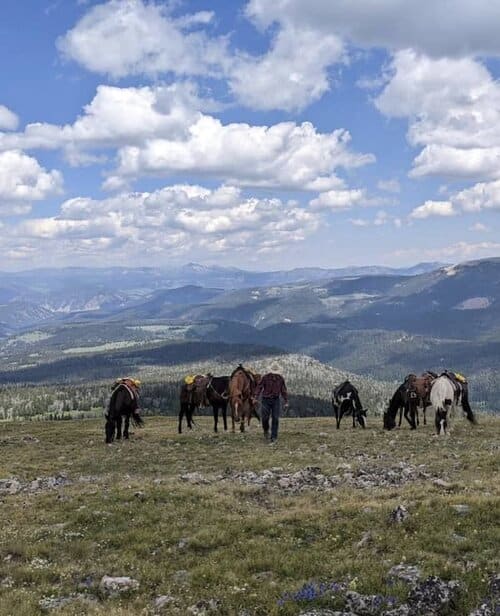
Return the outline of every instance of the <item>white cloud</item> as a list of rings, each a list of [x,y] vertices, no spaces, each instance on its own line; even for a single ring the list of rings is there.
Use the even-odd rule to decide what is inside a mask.
[[[18,116],[8,108],[0,104],[0,130],[16,130],[18,126],[19,120]]]
[[[343,45],[339,38],[330,34],[319,36],[316,31],[300,28],[287,27],[278,31],[269,51],[261,57],[242,55],[235,59],[229,75],[230,88],[242,105],[255,109],[281,109],[292,111],[306,107],[310,103],[320,98],[330,87],[328,72],[328,67],[342,59]]]
[[[469,188],[463,190],[455,194],[451,198],[452,202],[466,212],[478,212],[482,210],[496,209],[500,209],[500,180],[486,183],[479,183]]]
[[[387,192],[396,194],[401,192],[401,187],[399,181],[396,179],[390,179],[388,180],[382,180],[378,181],[377,186],[380,190]]]
[[[491,229],[486,225],[482,223],[478,222],[469,227],[470,232],[471,231],[478,232],[482,233],[491,231]]]
[[[58,170],[48,171],[41,167],[37,160],[19,151],[10,151],[0,152],[0,212],[7,213],[22,213],[29,211],[31,202],[44,200],[48,197],[62,192],[62,176]]]
[[[118,147],[125,144],[140,143],[149,138],[157,136],[181,136],[200,115],[200,108],[209,103],[201,101],[197,96],[195,87],[189,83],[179,83],[168,86],[161,86],[121,88],[102,85],[98,87],[95,97],[84,109],[84,113],[73,123],[62,126],[45,123],[28,124],[22,133],[0,133],[0,149],[21,148],[25,149],[40,148],[50,149],[67,148],[71,153],[80,152],[84,149]]]
[[[337,187],[343,183],[334,172],[339,168],[355,168],[374,161],[374,156],[350,152],[348,145],[351,137],[347,131],[338,130],[325,134],[318,133],[312,124],[306,122],[300,125],[290,122],[281,123],[271,126],[252,126],[243,123],[223,124],[217,119],[204,115],[189,128],[189,136],[185,139],[150,139],[142,146],[130,146],[119,149],[119,166],[110,179],[111,187],[122,185],[122,181],[148,174],[162,176],[174,173],[195,173],[217,177],[229,183],[245,186],[292,188],[306,190],[316,190]]]
[[[453,207],[452,203],[448,201],[434,201],[430,200],[414,209],[410,214],[410,218],[417,219],[423,219],[434,216],[445,217],[455,216],[456,212]]]
[[[445,58],[434,60],[408,50],[396,53],[391,68],[391,75],[388,83],[375,102],[379,110],[387,116],[409,118],[408,139],[413,146],[423,146],[423,150],[415,159],[411,176],[416,177],[431,175],[481,179],[500,177],[500,86],[482,64],[470,58],[454,59]]]
[[[153,255],[177,259],[188,252],[192,257],[214,252],[230,255],[241,253],[250,257],[271,250],[279,250],[301,241],[317,229],[319,221],[318,216],[292,202],[284,202],[278,199],[244,198],[236,187],[224,186],[213,190],[191,185],[175,185],[149,193],[125,193],[103,200],[96,200],[82,197],[71,199],[63,203],[57,216],[25,220],[2,236],[2,252],[12,251],[31,259],[43,252],[54,259],[103,258],[128,263],[146,262]],[[36,252],[23,250],[27,246],[32,246]]]
[[[422,257],[435,259],[452,258],[459,260],[463,260],[500,255],[500,243],[494,242],[487,242],[469,243],[465,241],[460,241],[456,243],[438,248],[422,249],[424,248],[412,248],[400,250],[393,252],[389,256],[398,258],[405,257],[420,258]]]
[[[58,40],[58,48],[64,56],[77,62],[90,71],[106,74],[116,78],[132,75],[156,75],[160,73],[170,72],[180,75],[197,75],[218,74],[226,61],[226,43],[224,39],[213,39],[200,28],[211,22],[212,13],[205,11],[176,20],[165,7],[153,2],[144,2],[140,0],[111,0],[92,7],[71,30]]]
[[[316,198],[311,200],[310,204],[313,209],[325,209],[335,211],[340,211],[349,209],[357,205],[364,204],[367,200],[365,189],[346,189],[344,190],[333,190],[322,193]]]
[[[326,33],[338,35],[362,47],[382,47],[392,49],[412,48],[431,56],[500,55],[500,40],[498,36],[498,24],[500,20],[500,4],[489,0],[447,0],[420,2],[412,0],[380,0],[360,2],[348,0],[250,0],[246,8],[247,15],[264,28],[276,22],[290,24],[317,31],[319,36]]]

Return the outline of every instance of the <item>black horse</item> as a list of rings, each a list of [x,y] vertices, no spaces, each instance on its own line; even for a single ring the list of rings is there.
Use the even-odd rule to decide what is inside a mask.
[[[122,439],[122,419],[125,418],[125,423],[123,433],[123,439],[129,439],[129,427],[131,418],[135,426],[142,426],[144,422],[139,414],[139,382],[132,379],[119,379],[113,386],[106,416],[105,431],[106,443],[112,443],[115,438],[116,432],[116,440]]]
[[[197,405],[196,400],[196,389],[194,381],[192,382],[183,382],[181,386],[179,401],[180,401],[180,409],[178,419],[178,433],[182,434],[182,423],[184,416],[186,419],[188,428],[191,430],[194,424],[193,417],[194,411]]]
[[[212,406],[214,421],[214,432],[218,432],[218,425],[219,409],[223,418],[224,431],[227,431],[227,409],[229,401],[229,386],[230,376],[225,376],[215,377],[211,375],[207,375],[208,380],[205,391],[206,399],[208,405]]]
[[[418,402],[419,398],[417,391],[412,385],[414,375],[408,375],[403,383],[397,389],[393,395],[383,416],[383,425],[385,430],[393,430],[396,426],[396,419],[399,411],[399,426],[401,426],[403,413],[405,418],[408,422],[412,430],[416,429],[417,425]]]
[[[336,419],[336,426],[339,430],[341,420],[344,415],[352,415],[353,425],[354,429],[356,426],[356,420],[364,429],[366,426],[366,411],[363,407],[360,400],[358,391],[355,386],[351,384],[347,379],[333,390],[332,399],[332,404]]]

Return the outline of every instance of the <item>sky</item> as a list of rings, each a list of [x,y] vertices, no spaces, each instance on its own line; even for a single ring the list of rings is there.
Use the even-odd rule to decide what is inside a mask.
[[[489,0],[307,0],[2,0],[0,11],[0,271],[47,266],[165,266],[189,262],[266,269],[312,266],[334,267],[369,264],[406,265],[423,261],[456,262],[500,254],[500,36],[500,3]]]

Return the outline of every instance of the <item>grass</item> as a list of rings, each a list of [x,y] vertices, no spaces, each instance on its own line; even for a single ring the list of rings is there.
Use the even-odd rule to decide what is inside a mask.
[[[222,602],[217,614],[233,615],[244,609],[254,615],[293,615],[310,606],[335,605],[332,598],[318,598],[315,602],[279,601],[285,592],[295,592],[307,582],[343,582],[361,592],[405,596],[405,588],[387,584],[387,570],[402,562],[418,565],[424,574],[460,580],[463,589],[453,614],[467,614],[486,594],[488,574],[498,572],[499,510],[498,478],[500,419],[484,416],[474,429],[459,417],[449,438],[434,438],[432,425],[411,433],[408,429],[384,433],[377,418],[366,431],[350,429],[348,419],[337,432],[331,419],[283,419],[278,446],[268,446],[255,423],[248,434],[212,434],[210,418],[199,418],[196,431],[178,436],[173,418],[146,418],[146,425],[127,442],[104,446],[102,421],[2,423],[0,437],[0,478],[15,477],[23,481],[64,472],[73,483],[62,488],[0,497],[0,614],[40,614],[40,599],[82,593],[97,596],[97,602],[89,604],[74,602],[57,611],[61,614],[152,615],[154,598],[167,593],[176,599],[163,613],[182,614],[197,601],[215,598]],[[292,496],[277,490],[219,480],[199,485],[180,480],[181,473],[198,472],[212,479],[230,469],[260,471],[278,466],[289,472],[317,465],[326,476],[366,469],[390,469],[401,462],[419,466],[448,483],[441,487],[429,479],[418,479],[401,486],[356,488],[343,482],[331,492],[308,491]],[[105,597],[98,588],[102,575],[131,576],[140,582],[139,590],[117,597]],[[411,515],[401,525],[389,524],[388,515],[399,504],[404,504]],[[460,516],[452,507],[455,503],[469,505],[469,513]],[[372,533],[370,542],[357,546],[365,531]],[[22,440],[28,434],[39,441]]]

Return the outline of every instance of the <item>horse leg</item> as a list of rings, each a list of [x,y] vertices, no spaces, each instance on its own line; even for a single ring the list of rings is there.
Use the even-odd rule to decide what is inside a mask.
[[[181,406],[178,418],[178,433],[181,434],[182,432],[182,420],[185,413],[185,407],[182,403]]]
[[[404,405],[403,407],[402,405],[399,410],[399,422],[398,427],[401,427],[402,424],[403,412],[405,409]]]
[[[352,412],[353,428],[356,428],[356,411],[353,407],[352,409]]]
[[[115,427],[115,421],[108,415],[106,419],[105,430],[105,438],[106,436],[105,442],[108,444],[112,443],[114,439]]]
[[[245,420],[243,416],[240,420],[240,432],[245,432]]]
[[[221,408],[222,417],[223,419],[224,431],[227,431],[227,404],[224,404]]]
[[[218,431],[218,422],[219,408],[217,405],[213,405],[213,409],[214,427],[214,432],[217,433]]]
[[[120,415],[118,415],[116,419],[116,438],[117,440],[121,440],[122,434],[122,416]]]
[[[415,409],[415,416],[416,426],[419,426],[419,413],[418,406],[416,406]]]
[[[426,425],[426,412],[427,406],[424,402],[423,409],[423,424]]]
[[[124,439],[129,439],[129,431],[130,419],[130,415],[126,415],[124,425],[124,431],[123,435]]]
[[[193,426],[194,405],[189,405],[186,416],[187,420],[187,424],[189,429],[192,430]]]

